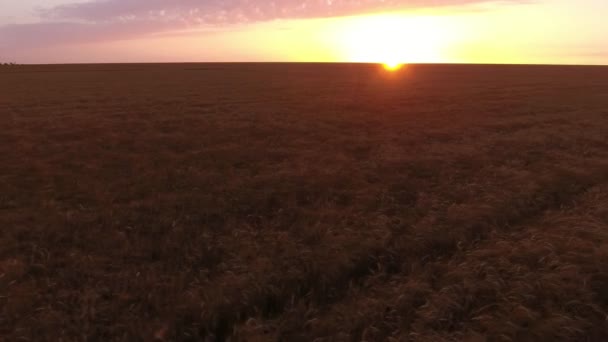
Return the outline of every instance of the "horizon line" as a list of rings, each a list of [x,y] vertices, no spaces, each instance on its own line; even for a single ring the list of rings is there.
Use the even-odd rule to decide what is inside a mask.
[[[382,65],[386,63],[382,62],[351,62],[347,61],[343,62],[312,61],[306,62],[280,61],[207,61],[203,62],[197,61],[189,61],[187,62],[84,62],[62,63],[17,63],[10,66],[68,66],[73,65],[77,66],[90,65],[173,65],[196,64],[341,64],[345,65],[349,64],[362,65]],[[592,66],[596,67],[599,66],[608,67],[608,64],[578,64],[574,63],[570,64],[554,63],[490,63],[492,62],[482,63],[454,62],[412,62],[414,63],[403,62],[402,65],[468,65],[491,66],[572,66],[577,67]]]

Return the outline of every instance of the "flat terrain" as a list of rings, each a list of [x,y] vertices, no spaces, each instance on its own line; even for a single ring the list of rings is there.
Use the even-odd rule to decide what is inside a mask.
[[[608,341],[608,67],[412,65],[394,74],[373,65],[275,64],[183,64],[165,65],[0,66],[0,340],[15,341],[419,341]]]

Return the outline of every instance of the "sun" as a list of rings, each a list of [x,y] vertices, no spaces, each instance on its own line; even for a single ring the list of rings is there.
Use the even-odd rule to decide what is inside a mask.
[[[392,61],[383,63],[384,70],[391,71],[397,71],[403,68],[404,64],[402,63]]]

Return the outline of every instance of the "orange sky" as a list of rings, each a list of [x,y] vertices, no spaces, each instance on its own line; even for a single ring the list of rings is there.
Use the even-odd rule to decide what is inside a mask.
[[[608,22],[603,17],[608,11],[608,0],[506,1],[440,0],[434,1],[365,0],[361,1],[339,0],[276,1],[281,7],[277,9],[273,2],[232,1],[230,7],[222,0],[189,0],[179,1],[149,0],[99,0],[87,3],[74,3],[64,0],[27,0],[18,5],[8,5],[5,17],[0,15],[0,57],[27,63],[101,62],[267,61],[364,62],[530,63],[553,64],[608,64]]]

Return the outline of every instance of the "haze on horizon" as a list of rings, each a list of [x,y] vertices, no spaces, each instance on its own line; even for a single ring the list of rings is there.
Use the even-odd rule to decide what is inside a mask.
[[[505,0],[501,1],[467,0],[280,0],[273,1],[229,0],[40,0],[9,1],[0,0],[0,61],[15,61],[21,63],[153,62],[260,61],[327,62],[394,62],[577,64],[608,64],[608,24],[603,17],[608,11],[608,0]]]

